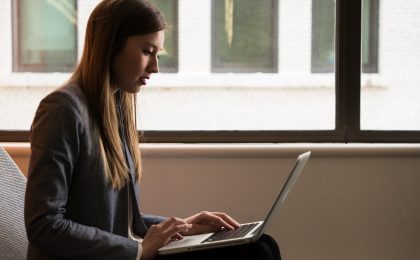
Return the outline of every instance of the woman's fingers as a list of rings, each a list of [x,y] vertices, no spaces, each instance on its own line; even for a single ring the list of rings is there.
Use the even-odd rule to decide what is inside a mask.
[[[171,217],[157,225],[158,226],[162,227],[164,229],[168,228],[170,226],[176,225],[189,224],[184,220],[180,218],[172,217]]]
[[[173,217],[162,222],[156,225],[151,225],[147,233],[142,242],[143,250],[142,256],[146,259],[154,257],[157,253],[158,249],[166,244],[172,240],[177,240],[182,239],[182,235],[179,234],[182,232],[186,232],[193,226],[182,219]]]
[[[222,227],[211,224],[193,224],[193,227],[186,232],[183,232],[180,234],[185,235],[190,235],[206,233],[216,232],[221,230],[221,228]]]
[[[238,228],[240,225],[237,221],[228,215],[224,213],[218,212],[213,212],[213,214],[214,214],[222,219],[227,223],[235,228]]]
[[[181,232],[186,232],[193,226],[184,220],[179,218],[172,217],[157,225],[157,227],[165,238],[167,243],[172,237]]]
[[[182,232],[183,235],[188,235],[202,233],[211,232],[215,232],[225,228],[229,229],[233,229],[239,227],[240,225],[239,223],[225,213],[217,212],[212,212],[204,211],[186,219],[186,222],[193,224],[193,227],[187,232]]]
[[[180,233],[176,233],[175,235],[171,237],[169,242],[180,240],[182,240],[184,238]]]
[[[202,212],[200,218],[201,218],[205,221],[203,222],[214,225],[219,228],[222,227],[230,229],[233,229],[239,227],[239,223],[229,216],[227,214],[218,212],[210,212],[204,211],[206,212]]]

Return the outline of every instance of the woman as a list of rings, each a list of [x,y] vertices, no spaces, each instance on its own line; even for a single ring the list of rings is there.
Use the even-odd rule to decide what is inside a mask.
[[[141,176],[141,159],[135,121],[135,98],[141,86],[145,86],[153,73],[159,72],[158,61],[158,52],[163,49],[165,22],[160,12],[144,0],[104,0],[95,8],[90,17],[87,26],[84,50],[81,61],[67,84],[47,96],[40,103],[31,128],[31,154],[25,204],[25,221],[29,242],[28,259],[141,259],[152,259],[157,257],[157,250],[172,240],[179,239],[183,236],[218,230],[222,228],[233,229],[240,225],[225,213],[211,212],[202,212],[185,219],[173,217],[169,218],[140,214],[138,201],[139,187],[138,182]],[[265,253],[279,257],[277,245],[270,237],[264,236],[258,242],[249,246],[233,247],[222,250],[203,251],[199,253],[168,256],[159,258],[212,258],[230,253],[240,257],[240,251],[259,256]]]

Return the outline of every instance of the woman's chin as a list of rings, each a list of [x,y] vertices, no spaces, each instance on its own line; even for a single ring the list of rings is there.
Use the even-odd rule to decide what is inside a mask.
[[[140,84],[136,84],[136,85],[129,86],[123,89],[125,92],[130,93],[138,93],[143,86],[144,88],[144,86]]]

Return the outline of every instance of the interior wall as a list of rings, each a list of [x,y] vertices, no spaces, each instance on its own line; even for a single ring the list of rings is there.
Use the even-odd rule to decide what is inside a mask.
[[[312,155],[299,180],[287,199],[281,212],[275,215],[275,221],[267,227],[267,233],[273,236],[280,245],[283,258],[287,260],[316,259],[324,260],[349,259],[420,259],[420,175],[420,145],[325,145],[309,144],[287,145],[190,145],[148,144],[143,146],[142,211],[149,213],[171,216],[186,217],[202,210],[225,211],[241,222],[256,220],[263,218],[284,182],[287,174],[291,169],[298,154],[307,150],[312,150]],[[24,172],[27,168],[29,149],[25,144],[21,146],[5,146]]]

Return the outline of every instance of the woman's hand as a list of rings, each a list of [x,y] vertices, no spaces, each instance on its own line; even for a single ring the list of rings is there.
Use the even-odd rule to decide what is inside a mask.
[[[151,225],[143,240],[142,245],[143,248],[141,258],[143,260],[153,259],[157,254],[159,248],[165,245],[172,240],[182,239],[180,232],[188,232],[192,225],[183,220],[179,218],[172,217],[156,225]]]
[[[234,229],[239,227],[240,225],[236,220],[224,213],[218,212],[212,212],[204,211],[185,219],[186,223],[192,224],[192,227],[185,231],[180,232],[183,235],[191,235],[219,231],[224,228],[229,229]]]

